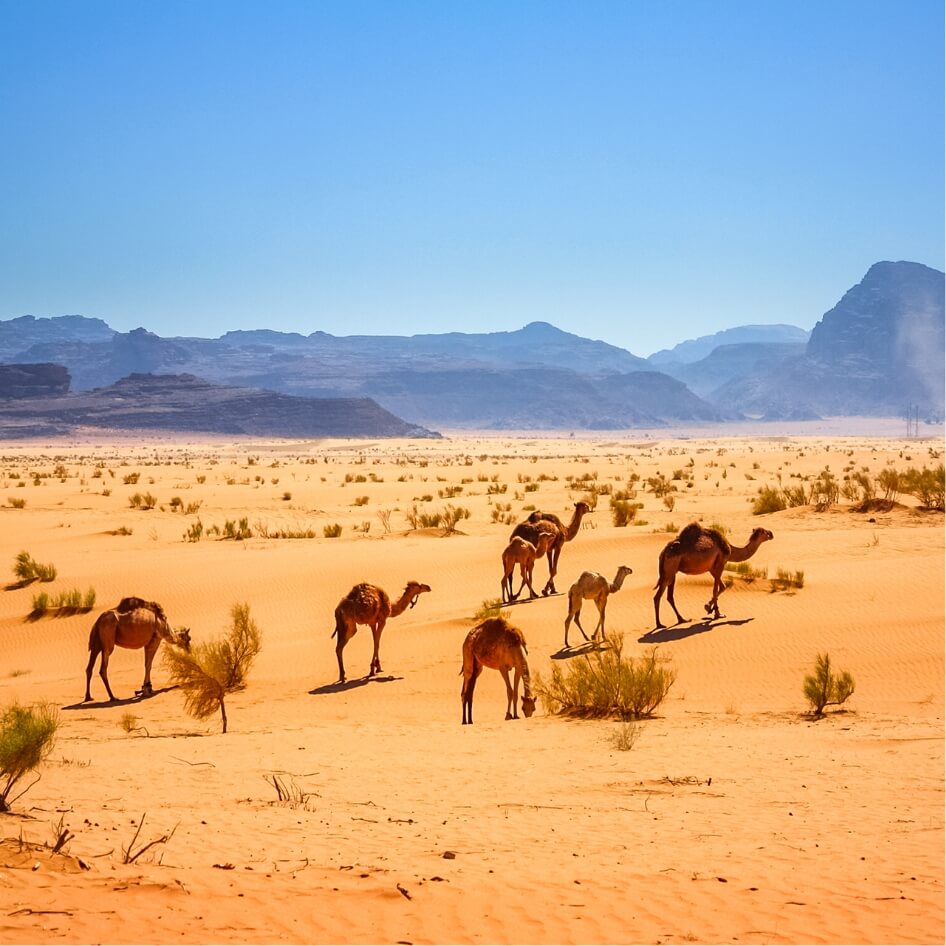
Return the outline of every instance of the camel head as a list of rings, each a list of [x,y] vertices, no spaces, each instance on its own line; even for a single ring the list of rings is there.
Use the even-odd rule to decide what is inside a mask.
[[[180,647],[189,653],[191,646],[190,628],[179,628],[175,633],[175,637],[171,642]]]
[[[750,537],[750,544],[760,544],[765,541],[771,540],[775,537],[772,532],[766,529],[760,527],[753,530]]]
[[[583,515],[587,514],[591,512],[591,506],[587,502],[583,501],[575,502],[575,509],[576,513]]]
[[[404,596],[410,598],[410,607],[412,608],[416,605],[418,598],[421,593],[432,591],[429,585],[413,581],[409,581],[405,588]]]
[[[536,704],[535,697],[523,695],[522,702],[522,707],[523,715],[527,718],[531,717],[535,710]]]

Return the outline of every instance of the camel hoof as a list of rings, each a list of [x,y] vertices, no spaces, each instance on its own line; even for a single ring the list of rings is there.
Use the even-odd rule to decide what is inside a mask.
[[[510,720],[514,718],[508,711],[505,716],[506,721],[507,720]]]

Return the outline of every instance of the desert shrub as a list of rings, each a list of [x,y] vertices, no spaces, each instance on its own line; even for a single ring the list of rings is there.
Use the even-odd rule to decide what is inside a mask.
[[[0,812],[4,812],[33,785],[35,781],[11,798],[11,792],[22,778],[37,768],[47,758],[53,747],[59,719],[56,709],[48,704],[36,704],[28,707],[14,704],[3,710],[0,716]]]
[[[768,577],[768,571],[767,567],[754,568],[749,562],[742,562],[738,563],[726,562],[723,570],[734,573],[750,584],[757,579],[764,579]]]
[[[914,496],[920,501],[921,505],[929,509],[944,510],[944,466],[942,463],[931,470],[924,467],[921,471],[914,468],[908,469],[902,476],[901,488],[903,492]]]
[[[470,519],[471,513],[467,507],[459,507],[452,504],[447,504],[440,515],[440,524],[444,529],[446,534],[451,534],[457,531],[457,526],[461,520]]]
[[[149,492],[143,494],[136,492],[129,499],[129,503],[132,508],[147,510],[153,509],[157,504],[157,498]]]
[[[803,484],[796,484],[798,485],[783,487],[782,494],[788,507],[792,508],[807,505],[808,501],[807,493]]]
[[[25,508],[26,504],[26,499],[12,497],[8,497],[8,502],[9,506],[15,509],[21,509]]]
[[[32,601],[32,607],[31,616],[37,617],[46,614],[50,607],[50,600],[49,595],[45,592],[41,592],[33,596]]]
[[[633,502],[626,499],[619,499],[612,496],[609,502],[612,518],[612,522],[615,527],[625,527],[631,523],[635,518],[638,511],[642,508],[642,504]]]
[[[675,505],[675,498],[672,494],[668,494],[662,497],[662,501],[666,509],[670,512],[674,511]]]
[[[854,693],[855,685],[850,673],[844,671],[836,675],[832,672],[829,654],[817,654],[814,674],[805,676],[803,691],[805,696],[812,708],[813,715],[822,716],[826,705],[841,705]]]
[[[164,660],[172,681],[183,689],[185,710],[197,719],[206,719],[219,710],[222,720],[222,732],[227,733],[227,719],[225,701],[227,693],[244,687],[250,667],[261,649],[261,632],[250,616],[248,604],[237,604],[231,610],[231,627],[223,638],[191,646],[189,651],[176,647],[164,648]]]
[[[134,485],[138,483],[140,477],[140,473],[134,472],[123,476],[123,483],[127,485]]]
[[[779,489],[771,487],[763,487],[759,489],[757,498],[754,500],[752,511],[754,515],[761,515],[781,511],[786,508],[786,500],[782,493]]]
[[[51,564],[40,564],[33,559],[29,552],[24,550],[18,553],[15,558],[13,568],[14,575],[21,581],[26,583],[36,580],[47,582],[53,581],[57,575],[57,568]]]
[[[203,526],[202,521],[199,519],[192,524],[187,528],[183,535],[185,541],[190,542],[199,542],[203,533]]]
[[[812,485],[810,498],[816,509],[823,510],[838,502],[840,495],[840,485],[831,472],[826,468],[818,474]]]
[[[478,623],[489,618],[503,617],[507,619],[511,616],[511,612],[502,608],[503,603],[501,598],[496,598],[492,599],[484,599],[476,611],[471,617],[472,621]]]
[[[323,534],[325,538],[334,538],[339,537],[342,533],[342,526],[338,523],[323,526]]]
[[[236,523],[231,520],[225,520],[222,535],[222,539],[231,539],[241,541],[252,537],[253,534],[248,522],[248,517],[243,517]]]
[[[611,634],[611,648],[570,660],[566,670],[555,666],[548,686],[541,679],[535,687],[551,713],[583,717],[602,717],[613,716],[625,720],[651,716],[665,698],[676,678],[676,674],[657,653],[656,646],[638,659],[623,656],[623,635]]]
[[[676,490],[676,486],[663,475],[665,474],[661,473],[654,477],[648,477],[646,481],[648,490],[654,494],[657,498],[662,498],[667,495]]]
[[[365,495],[363,496],[355,497],[353,504],[354,506],[358,507],[367,505],[369,501],[369,496]]]
[[[632,749],[636,743],[641,733],[641,725],[635,721],[624,720],[619,723],[616,730],[609,735],[609,741],[612,747],[619,751],[628,751]]]
[[[893,468],[885,468],[878,473],[876,477],[876,483],[879,489],[883,490],[883,499],[889,501],[895,501],[901,490],[901,474]]]

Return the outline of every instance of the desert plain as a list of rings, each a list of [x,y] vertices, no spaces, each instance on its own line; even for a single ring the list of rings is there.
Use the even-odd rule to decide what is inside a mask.
[[[0,941],[16,943],[943,943],[944,937],[944,514],[921,509],[913,496],[859,512],[849,500],[753,515],[758,488],[807,484],[827,467],[835,477],[942,463],[943,435],[908,439],[897,425],[845,434],[800,426],[781,435],[710,432],[582,435],[469,434],[414,441],[270,441],[86,432],[66,440],[0,442],[0,706],[45,701],[59,708],[57,743],[35,782],[0,819]],[[473,726],[460,726],[461,645],[482,606],[500,596],[501,556],[513,525],[537,507],[569,521],[575,503],[590,496],[596,506],[561,553],[555,594],[508,605],[509,619],[525,633],[534,689],[573,662],[595,658],[573,627],[563,649],[567,588],[584,569],[612,577],[621,564],[634,570],[607,604],[607,635],[634,658],[655,647],[677,678],[655,715],[628,729],[616,720],[572,719],[550,713],[540,696],[535,716],[506,721],[503,680],[487,669],[476,687]],[[245,688],[227,696],[228,733],[217,718],[193,719],[158,652],[153,671],[154,697],[139,700],[143,651],[116,649],[109,668],[114,704],[94,673],[91,702],[83,703],[89,632],[97,614],[130,594],[155,601],[199,643],[225,633],[234,604],[247,604],[264,641]],[[663,629],[655,630],[653,598],[659,552],[688,521],[722,525],[737,546],[759,525],[775,534],[750,561],[769,576],[734,580],[721,597],[722,618],[705,618],[711,576],[680,576],[675,591],[684,624],[662,603]],[[386,626],[381,643],[382,673],[368,677],[372,635],[362,626],[344,651],[349,682],[339,686],[332,630],[336,603],[357,582],[370,581],[397,597],[409,579],[433,589]],[[843,709],[813,719],[801,686],[824,651],[857,685]],[[31,617],[35,595],[73,589],[96,595],[90,612]],[[51,583],[19,584],[11,566],[21,550],[58,571]],[[449,506],[470,511],[452,534],[408,520]],[[622,490],[642,505],[629,525],[615,526],[609,500]],[[647,486],[660,476],[675,487],[666,502]],[[803,576],[800,588],[771,581],[780,571]],[[549,575],[544,559],[534,567],[537,591]],[[588,601],[581,615],[590,634],[597,612]],[[252,536],[224,538],[242,521]],[[73,837],[54,854],[64,827]]]

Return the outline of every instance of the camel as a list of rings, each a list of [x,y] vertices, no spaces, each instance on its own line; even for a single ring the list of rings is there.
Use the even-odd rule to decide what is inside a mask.
[[[134,597],[129,597],[121,600],[115,608],[103,612],[96,620],[90,632],[89,645],[90,656],[86,670],[86,691],[83,703],[91,701],[90,683],[95,661],[101,653],[100,674],[111,702],[118,700],[110,688],[107,672],[110,656],[116,646],[129,649],[144,649],[145,674],[141,690],[135,695],[150,696],[153,692],[150,673],[154,657],[162,641],[190,650],[190,631],[185,628],[176,632],[171,629],[163,609],[159,604]]]
[[[536,511],[531,513],[527,520],[517,525],[509,538],[520,537],[538,547],[539,536],[544,533],[552,533],[553,540],[547,551],[550,577],[543,589],[542,595],[555,594],[554,580],[561,551],[565,542],[570,541],[577,535],[583,516],[590,511],[590,506],[582,500],[575,504],[575,510],[571,520],[567,527],[555,514]]]
[[[589,640],[580,623],[580,614],[583,600],[594,600],[599,613],[598,623],[592,636],[592,640],[597,639],[599,629],[605,640],[605,613],[609,594],[619,591],[626,577],[632,573],[632,568],[623,565],[618,568],[614,581],[609,585],[605,577],[598,573],[587,571],[583,572],[569,590],[569,608],[565,623],[565,647],[568,648],[568,632],[570,623],[573,618],[586,641]]]
[[[659,577],[654,598],[656,629],[663,628],[659,615],[660,600],[666,588],[668,600],[680,624],[686,621],[675,606],[674,591],[675,580],[678,572],[694,575],[709,572],[713,575],[714,585],[712,597],[705,607],[706,614],[713,613],[716,620],[721,617],[718,605],[719,595],[726,589],[721,578],[726,562],[743,562],[753,556],[763,542],[773,540],[773,533],[763,528],[753,529],[746,547],[734,547],[716,530],[704,528],[694,521],[688,525],[661,551],[659,559]]]
[[[531,600],[537,597],[532,582],[532,578],[535,561],[546,554],[555,537],[553,532],[540,533],[537,539],[537,545],[519,536],[514,536],[502,554],[503,569],[502,588],[502,603],[515,602],[524,588],[528,584]],[[513,574],[516,564],[519,565],[522,582],[518,591],[514,594],[512,590]]]
[[[382,631],[388,618],[398,616],[409,606],[414,607],[420,594],[431,591],[430,585],[409,581],[399,599],[392,605],[389,596],[381,588],[369,583],[358,583],[339,603],[335,611],[336,627],[331,636],[337,637],[336,652],[339,670],[339,684],[346,681],[342,652],[345,646],[356,632],[358,624],[370,626],[373,636],[374,648],[368,677],[382,671],[379,658],[379,645]]]
[[[470,630],[463,644],[462,653],[463,657],[461,699],[463,724],[472,724],[472,704],[476,680],[484,667],[495,669],[501,673],[505,682],[507,694],[506,720],[518,719],[516,707],[520,677],[523,681],[524,691],[522,701],[523,715],[528,718],[534,713],[535,701],[530,688],[530,674],[527,658],[526,642],[521,630],[507,622],[504,618],[498,617],[485,620]],[[509,669],[514,670],[514,684],[510,684]]]

